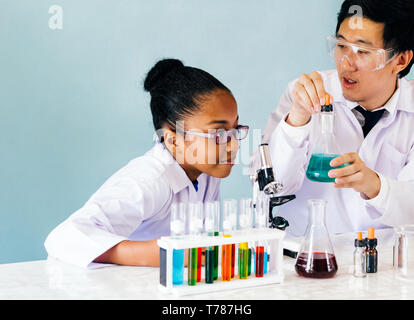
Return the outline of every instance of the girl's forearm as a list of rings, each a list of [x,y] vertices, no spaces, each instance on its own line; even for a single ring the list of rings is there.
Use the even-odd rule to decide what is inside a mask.
[[[110,249],[94,260],[94,262],[101,263],[109,263],[121,265],[136,266],[142,266],[159,267],[160,262],[159,259],[159,248],[157,244],[157,240],[152,240],[150,241],[123,241],[119,243]]]

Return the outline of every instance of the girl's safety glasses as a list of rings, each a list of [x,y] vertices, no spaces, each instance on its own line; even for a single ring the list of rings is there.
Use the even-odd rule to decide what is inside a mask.
[[[233,129],[227,131],[223,129],[220,129],[213,133],[205,133],[188,131],[176,130],[176,132],[184,133],[185,134],[189,135],[202,137],[210,139],[215,139],[215,141],[217,145],[226,144],[230,142],[233,136],[236,140],[242,140],[246,138],[248,134],[249,130],[249,126],[243,126],[241,125]]]

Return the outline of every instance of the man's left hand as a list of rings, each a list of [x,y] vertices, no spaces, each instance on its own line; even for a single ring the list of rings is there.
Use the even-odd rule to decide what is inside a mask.
[[[377,173],[367,167],[357,153],[348,153],[332,160],[330,164],[333,167],[337,167],[343,165],[347,165],[346,167],[329,171],[328,176],[335,179],[334,188],[351,188],[358,192],[363,193],[367,198],[372,199],[378,195],[381,187],[381,182]]]

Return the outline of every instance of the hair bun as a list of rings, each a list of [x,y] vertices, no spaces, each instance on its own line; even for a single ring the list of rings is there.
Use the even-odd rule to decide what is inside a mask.
[[[156,63],[148,73],[144,82],[144,89],[151,93],[165,76],[172,71],[177,69],[184,68],[184,64],[180,60],[174,59],[164,59]]]

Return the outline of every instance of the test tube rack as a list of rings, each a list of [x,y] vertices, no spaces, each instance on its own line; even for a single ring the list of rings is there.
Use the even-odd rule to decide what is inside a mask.
[[[286,232],[280,230],[267,228],[262,228],[243,231],[236,231],[231,233],[231,237],[223,237],[222,235],[214,237],[205,235],[201,236],[163,237],[158,240],[158,246],[166,251],[166,266],[160,269],[160,280],[162,269],[166,270],[163,276],[165,278],[164,285],[160,283],[158,287],[161,292],[177,296],[181,296],[214,292],[272,284],[277,283],[282,283],[284,279],[283,266],[283,240]],[[204,267],[202,271],[202,281],[193,286],[187,285],[187,268],[185,268],[184,275],[184,284],[180,285],[173,285],[173,250],[176,250],[225,245],[245,243],[245,242],[254,243],[258,241],[267,241],[270,257],[268,268],[268,272],[261,278],[257,277],[253,274],[247,279],[237,279],[237,273],[232,281],[221,281],[221,269],[219,265],[219,278],[212,284],[208,284],[204,282]]]

